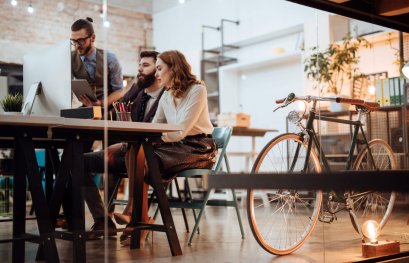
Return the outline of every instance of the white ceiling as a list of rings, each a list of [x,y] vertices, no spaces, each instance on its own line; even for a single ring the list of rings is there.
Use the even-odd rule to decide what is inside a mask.
[[[109,6],[118,7],[140,12],[152,14],[160,12],[175,6],[179,4],[179,0],[107,0]],[[85,1],[97,4],[101,4],[103,0],[85,0]]]

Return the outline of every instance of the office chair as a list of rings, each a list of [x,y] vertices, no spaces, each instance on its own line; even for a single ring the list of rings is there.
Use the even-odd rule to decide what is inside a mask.
[[[187,198],[182,202],[174,202],[170,203],[170,206],[176,208],[186,208],[194,210],[196,209],[200,209],[198,216],[194,212],[195,222],[193,230],[188,241],[188,245],[191,245],[193,237],[196,231],[198,231],[200,221],[206,205],[217,206],[230,206],[235,207],[239,223],[242,239],[245,237],[240,214],[234,189],[231,189],[233,198],[233,201],[225,200],[209,200],[210,195],[214,190],[207,190],[203,199],[194,199],[189,183],[188,179],[195,178],[204,178],[210,174],[216,174],[222,176],[224,172],[230,173],[230,168],[226,152],[226,149],[232,133],[232,127],[216,127],[213,132],[212,136],[218,146],[219,154],[216,163],[212,169],[190,169],[178,173],[174,181],[179,194],[179,188],[177,178],[185,178],[185,185],[187,192]],[[226,172],[221,171],[223,161],[225,162]]]

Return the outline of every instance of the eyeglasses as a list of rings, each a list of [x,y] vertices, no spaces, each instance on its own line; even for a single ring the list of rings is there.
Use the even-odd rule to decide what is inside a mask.
[[[74,45],[78,45],[80,46],[84,45],[86,40],[91,37],[91,35],[89,36],[84,38],[74,39],[70,39],[71,45],[76,46]]]

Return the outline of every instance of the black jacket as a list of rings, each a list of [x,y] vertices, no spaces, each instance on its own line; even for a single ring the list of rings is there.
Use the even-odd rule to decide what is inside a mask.
[[[136,82],[135,84],[133,84],[129,91],[125,94],[121,100],[122,102],[126,103],[131,102],[132,104],[130,109],[131,113],[131,117],[133,121],[136,121],[138,117],[138,113],[140,109],[141,102],[144,89],[137,86]],[[145,115],[143,122],[150,122],[152,121],[157,109],[159,101],[165,89],[163,89],[159,95],[158,98],[152,106],[150,110]]]

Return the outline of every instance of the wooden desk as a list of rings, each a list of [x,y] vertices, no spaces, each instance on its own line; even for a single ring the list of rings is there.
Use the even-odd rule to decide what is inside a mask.
[[[245,168],[246,172],[249,172],[250,162],[250,158],[253,162],[259,153],[256,150],[256,137],[264,137],[267,132],[276,132],[279,130],[271,129],[252,128],[238,127],[233,127],[233,130],[232,135],[235,136],[244,136],[251,137],[251,151],[247,152],[228,152],[229,157],[230,156],[244,156],[246,159],[246,164]]]
[[[16,167],[14,188],[13,225],[13,262],[24,262],[25,240],[36,241],[44,247],[39,249],[38,258],[44,255],[46,262],[59,262],[58,255],[55,243],[55,237],[73,241],[73,262],[86,262],[85,249],[86,234],[85,229],[85,213],[82,189],[84,180],[84,164],[83,149],[84,142],[103,138],[104,131],[108,132],[109,139],[115,141],[142,142],[149,167],[149,175],[152,179],[152,185],[156,191],[164,225],[152,225],[140,224],[140,228],[166,232],[172,255],[178,255],[182,254],[179,242],[163,186],[161,182],[157,161],[150,142],[152,138],[160,137],[163,132],[178,131],[182,128],[176,125],[126,122],[119,122],[95,120],[68,119],[56,117],[36,117],[0,115],[0,137],[13,137],[14,143]],[[51,142],[64,143],[64,151],[56,178],[53,194],[49,206],[46,201],[42,187],[34,150],[34,142],[43,140]],[[25,198],[19,198],[25,196],[25,179],[27,174],[40,233],[39,238],[25,233]],[[64,193],[74,207],[69,217],[70,231],[58,232],[54,230],[55,222],[63,201]],[[136,237],[140,235],[139,225],[135,224]],[[134,248],[139,246],[139,242],[133,242]],[[67,190],[67,185],[71,185],[71,189]],[[136,218],[136,222],[141,222],[140,218]]]

